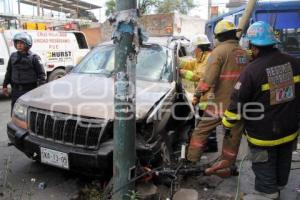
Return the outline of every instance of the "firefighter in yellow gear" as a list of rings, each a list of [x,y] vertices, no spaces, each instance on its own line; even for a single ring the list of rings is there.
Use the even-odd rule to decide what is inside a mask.
[[[195,47],[194,52],[194,57],[180,57],[179,62],[180,74],[182,78],[182,83],[185,90],[188,94],[190,100],[192,100],[192,96],[195,92],[196,86],[197,88],[198,83],[203,77],[205,70],[206,64],[209,56],[211,52],[210,45],[211,45],[206,35],[202,34],[197,36],[196,36],[192,43],[192,46]]]
[[[238,31],[234,24],[225,20],[221,20],[216,26],[214,32],[216,38],[219,42],[215,49],[212,52],[208,60],[206,70],[202,81],[200,81],[197,89],[203,94],[201,96],[209,94],[211,100],[205,109],[202,119],[193,132],[188,149],[187,158],[190,162],[195,162],[199,161],[207,144],[208,138],[212,132],[218,126],[221,124],[221,117],[224,111],[228,107],[230,100],[230,95],[237,81],[241,72],[248,63],[247,54],[240,46],[236,33]],[[232,138],[224,138],[223,143],[223,150],[221,160],[228,160],[231,165],[235,162],[241,138],[241,133],[243,130],[243,124],[241,122],[232,129]],[[199,101],[199,96],[196,95],[193,101]]]
[[[210,97],[210,94],[207,94],[201,97],[200,103],[193,101],[193,95],[196,91],[197,86],[200,80],[203,80],[204,75],[206,68],[208,59],[211,53],[211,44],[207,36],[203,34],[200,34],[195,37],[192,42],[192,46],[194,47],[194,58],[188,57],[184,57],[180,58],[180,74],[182,78],[182,83],[188,97],[188,98],[195,107],[197,112],[196,116],[202,116],[205,108]],[[204,152],[218,152],[218,147],[217,140],[215,131],[208,139],[208,144]]]

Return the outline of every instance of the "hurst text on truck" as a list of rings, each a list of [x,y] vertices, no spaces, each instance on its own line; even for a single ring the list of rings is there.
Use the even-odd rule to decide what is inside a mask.
[[[82,32],[74,31],[70,32],[62,31],[39,31],[33,30],[31,31],[25,31],[32,36],[33,42],[32,51],[40,56],[48,76],[48,81],[52,81],[65,75],[65,68],[68,66],[74,66],[89,52],[89,48],[85,36]],[[2,84],[10,54],[16,51],[13,42],[13,38],[16,33],[22,32],[25,30],[8,30],[0,32],[0,84]]]

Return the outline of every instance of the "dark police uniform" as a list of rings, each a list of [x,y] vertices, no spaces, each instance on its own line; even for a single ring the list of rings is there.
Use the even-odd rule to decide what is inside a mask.
[[[3,85],[3,87],[7,87],[8,84],[10,84],[12,88],[12,99],[11,106],[12,110],[17,99],[24,94],[42,84],[46,82],[46,76],[44,68],[41,62],[41,58],[37,55],[29,51],[27,53],[15,52],[11,54],[8,64]]]
[[[247,113],[242,116],[245,120],[246,135],[250,149],[250,158],[252,161],[252,167],[255,174],[255,189],[260,192],[271,194],[279,191],[279,188],[286,185],[289,177],[292,154],[293,143],[298,136],[299,122],[299,117],[296,113],[300,111],[300,63],[297,59],[285,54],[274,48],[274,49],[268,52],[261,52],[258,57],[249,65],[241,75],[232,95],[232,100],[228,110],[224,113],[223,124],[225,127],[230,128],[241,118],[240,114],[244,111]],[[252,110],[262,108],[257,103],[263,105],[264,109],[259,112]],[[247,110],[244,107],[248,103]],[[252,102],[256,104],[249,105]]]

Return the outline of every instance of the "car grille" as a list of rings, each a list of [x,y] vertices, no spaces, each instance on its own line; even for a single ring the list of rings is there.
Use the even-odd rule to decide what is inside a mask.
[[[83,118],[55,112],[49,112],[41,110],[35,110],[29,109],[29,129],[31,134],[35,136],[56,142],[79,147],[96,149],[99,146],[100,140],[103,134],[106,123],[102,120],[91,118]]]

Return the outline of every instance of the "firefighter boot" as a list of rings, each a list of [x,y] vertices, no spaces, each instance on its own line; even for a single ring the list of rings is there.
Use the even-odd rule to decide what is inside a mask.
[[[234,175],[234,170],[235,172],[236,168],[234,164],[236,159],[237,153],[238,152],[231,152],[226,149],[223,149],[222,155],[220,160],[219,160],[210,167],[205,170],[205,174],[208,175],[216,175],[222,178],[226,178],[232,176],[230,175]]]
[[[205,170],[205,174],[208,175],[216,175],[222,178],[226,178],[232,175],[235,167],[235,163],[238,152],[238,148],[235,147],[235,145],[230,144],[228,140],[227,142],[228,138],[224,138],[223,145],[222,154],[220,160],[219,160],[210,167]]]
[[[205,171],[206,175],[210,175],[214,174],[219,176],[223,178],[226,177],[233,175],[234,169],[235,167],[236,169],[235,163],[239,148],[242,135],[243,127],[243,122],[238,122],[235,127],[231,128],[230,134],[224,134],[222,153],[220,160],[218,161]]]
[[[223,178],[229,177],[229,176],[233,175],[233,170],[234,172],[236,158],[237,156],[240,143],[241,136],[237,134],[232,134],[232,135],[224,137],[223,142],[222,154],[220,160],[218,161],[209,168],[208,167],[205,171],[206,175],[212,175],[214,174]],[[230,131],[233,133],[236,131]]]

